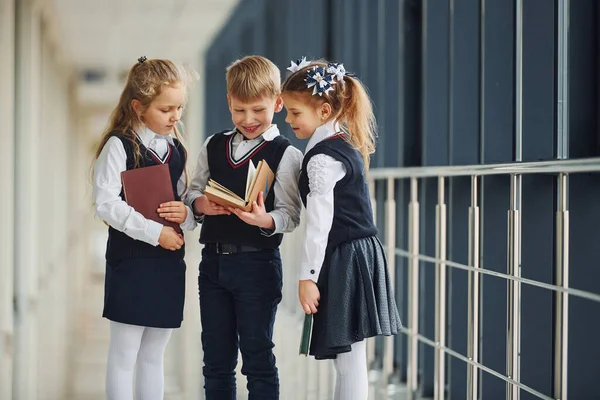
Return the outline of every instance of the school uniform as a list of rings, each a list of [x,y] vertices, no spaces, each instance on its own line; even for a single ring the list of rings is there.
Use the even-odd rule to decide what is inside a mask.
[[[362,155],[346,141],[334,120],[317,128],[307,145],[299,181],[299,188],[302,200],[307,209],[307,229],[302,256],[300,279],[316,281],[320,294],[318,311],[314,316],[310,353],[318,359],[336,358],[337,354],[351,351],[351,345],[366,338],[379,335],[394,335],[400,331],[401,324],[390,282],[383,247],[377,236],[377,229],[374,223]]]
[[[273,218],[275,229],[270,231],[247,224],[234,215],[200,216],[202,223],[200,242],[204,245],[199,271],[199,289],[204,365],[205,394],[208,399],[235,399],[236,390],[234,373],[239,346],[243,361],[242,372],[248,380],[249,399],[279,399],[279,382],[273,349],[272,335],[276,310],[282,296],[282,269],[279,248],[284,233],[292,231],[299,223],[301,205],[297,185],[302,153],[291,145],[287,139],[280,135],[275,124],[257,138],[248,140],[236,129],[221,132],[208,138],[200,151],[194,177],[185,201],[190,206],[203,192],[209,178],[213,179],[244,198],[248,164],[251,160],[255,165],[264,158],[275,173],[275,180],[265,199],[265,209]]]
[[[134,144],[116,131],[105,145],[94,166],[94,194],[97,216],[110,225],[106,251],[106,272],[103,316],[113,321],[133,325],[160,328],[179,328],[182,322],[185,292],[185,278],[184,247],[174,251],[165,249],[157,244],[163,225],[145,218],[125,202],[119,173],[134,168]],[[184,172],[186,153],[181,143],[172,137],[157,134],[144,127],[137,134],[135,140],[141,151],[139,168],[168,163],[176,201],[186,188]],[[193,230],[196,225],[192,211],[188,207],[188,215],[181,227],[185,230]]]

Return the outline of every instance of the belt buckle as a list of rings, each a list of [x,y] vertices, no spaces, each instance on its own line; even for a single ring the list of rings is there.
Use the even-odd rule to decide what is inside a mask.
[[[224,250],[224,248],[223,244],[219,243],[217,245],[217,251],[219,254],[226,255],[232,254],[232,252],[227,250]]]

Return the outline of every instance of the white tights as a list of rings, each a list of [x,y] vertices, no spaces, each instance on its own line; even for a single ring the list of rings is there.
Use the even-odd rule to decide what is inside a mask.
[[[334,362],[336,373],[336,382],[334,400],[367,400],[368,396],[368,381],[366,349],[366,340],[352,344],[350,352],[346,353],[338,354]]]
[[[131,325],[110,321],[110,341],[107,368],[106,383],[106,390],[107,400],[133,400],[133,373],[135,365],[136,399],[141,400],[162,400],[164,395],[164,384],[163,355],[173,329],[153,328]]]

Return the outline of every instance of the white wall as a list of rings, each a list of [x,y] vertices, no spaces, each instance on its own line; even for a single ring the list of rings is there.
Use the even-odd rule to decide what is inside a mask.
[[[41,39],[39,14],[28,1],[18,1],[17,5],[16,54],[17,60],[16,83],[15,179],[19,189],[15,191],[15,260],[14,265],[16,310],[14,315],[15,343],[13,396],[18,399],[30,398],[36,399],[38,379],[31,379],[38,374],[36,361],[37,345],[37,329],[38,281],[37,277],[39,261],[38,231],[40,227],[37,222],[39,211],[37,202],[38,192],[38,166],[40,98],[40,75]]]
[[[5,192],[11,195],[2,197],[2,211],[15,218],[2,225],[2,258],[0,269],[0,336],[14,328],[12,355],[0,358],[0,398],[29,399],[66,399],[69,364],[69,344],[72,338],[72,311],[75,303],[70,293],[74,266],[70,251],[85,235],[75,234],[73,229],[82,221],[76,217],[71,205],[82,200],[70,198],[71,177],[69,171],[81,167],[74,164],[71,157],[73,128],[70,98],[69,72],[57,61],[57,48],[47,30],[48,25],[38,3],[28,0],[16,1],[16,19],[10,11],[12,4],[11,0],[0,0],[2,7],[1,29],[9,30],[12,23],[16,23],[16,38],[2,33],[2,47],[0,98],[2,102],[2,141],[10,157],[2,159],[1,173],[10,186]],[[15,92],[6,79],[12,80],[10,66],[16,59]],[[15,310],[12,306],[12,290],[15,297]]]
[[[12,312],[13,304],[13,275],[12,271],[13,261],[13,238],[14,188],[14,156],[12,150],[14,146],[14,10],[14,0],[0,0],[0,54],[3,54],[0,58],[0,119],[2,127],[0,131],[0,140],[5,149],[3,157],[0,157],[0,182],[2,189],[0,196],[0,399],[10,399],[12,395],[12,358],[13,324]]]

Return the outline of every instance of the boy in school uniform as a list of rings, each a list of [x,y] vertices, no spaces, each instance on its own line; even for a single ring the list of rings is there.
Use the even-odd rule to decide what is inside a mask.
[[[293,231],[299,222],[301,206],[297,184],[302,160],[302,153],[280,134],[276,125],[272,124],[273,114],[281,110],[283,105],[280,95],[281,74],[278,68],[268,59],[258,56],[248,56],[232,63],[227,69],[227,97],[234,128],[210,136],[201,148],[193,179],[185,200],[202,223],[200,242],[204,245],[199,271],[199,291],[204,357],[204,387],[207,400],[236,399],[235,370],[239,346],[242,356],[242,373],[246,376],[250,400],[279,399],[279,381],[273,350],[272,336],[276,310],[282,296],[282,273],[279,247],[284,233]],[[265,196],[259,195],[250,212],[220,206],[208,200],[203,192],[210,178],[244,197],[249,161],[256,165],[264,159],[275,173],[275,183]]]

